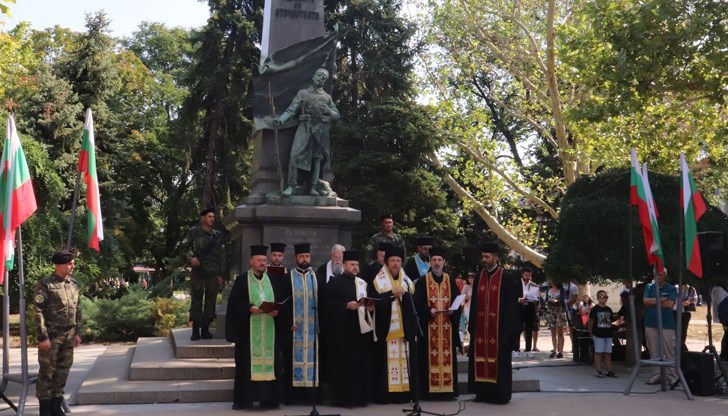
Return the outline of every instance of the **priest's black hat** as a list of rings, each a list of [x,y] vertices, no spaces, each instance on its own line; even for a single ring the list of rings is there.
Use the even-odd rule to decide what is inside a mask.
[[[294,245],[294,251],[296,255],[301,254],[308,253],[312,252],[310,250],[310,244],[308,243],[300,243]]]
[[[423,236],[419,236],[416,238],[416,242],[417,246],[430,246],[434,245],[434,239],[432,236],[426,235],[421,235]]]
[[[360,261],[360,256],[358,251],[348,250],[343,252],[343,260],[344,262],[349,261]]]
[[[250,248],[251,253],[251,257],[255,256],[260,255],[266,256],[267,254],[268,247],[264,245],[251,245]]]
[[[385,252],[392,247],[393,247],[393,244],[391,243],[385,242],[381,242],[378,244],[377,251],[383,251]]]
[[[394,246],[390,246],[392,247],[388,248],[385,254],[385,261],[392,257],[397,256],[395,257],[400,257],[400,259],[404,259],[404,249],[400,247]]]
[[[285,251],[286,244],[282,243],[274,242],[275,243],[270,243],[270,249],[271,253],[273,252],[277,252],[284,253]]]
[[[500,248],[496,242],[485,242],[487,243],[483,243],[480,247],[480,252],[483,253],[492,253],[497,254],[500,252]]]
[[[73,261],[75,256],[74,253],[67,249],[61,249],[53,255],[51,260],[53,264],[61,265],[71,263],[69,262]]]
[[[446,257],[446,250],[443,248],[438,247],[434,247],[429,250],[429,254],[431,258],[437,256],[442,257],[444,260]]]

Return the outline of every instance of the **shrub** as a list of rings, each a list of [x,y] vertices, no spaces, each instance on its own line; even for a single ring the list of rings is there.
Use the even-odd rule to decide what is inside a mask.
[[[156,336],[170,336],[172,328],[185,324],[188,320],[189,300],[182,301],[172,298],[153,298],[152,320],[154,321],[154,331]]]

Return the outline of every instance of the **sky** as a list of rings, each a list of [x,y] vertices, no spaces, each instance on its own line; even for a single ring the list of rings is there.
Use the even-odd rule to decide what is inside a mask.
[[[160,22],[165,24],[169,27],[202,27],[209,16],[209,10],[206,1],[200,2],[196,0],[16,0],[15,4],[9,4],[12,17],[3,16],[1,19],[6,23],[0,30],[9,30],[22,21],[28,21],[34,29],[43,29],[57,25],[77,31],[85,31],[85,17],[87,13],[93,13],[100,10],[104,10],[111,21],[110,27],[112,36],[117,37],[129,36],[135,30],[142,21]]]

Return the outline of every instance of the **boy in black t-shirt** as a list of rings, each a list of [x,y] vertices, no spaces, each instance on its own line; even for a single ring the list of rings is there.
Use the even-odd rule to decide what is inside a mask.
[[[607,377],[617,377],[612,370],[611,356],[612,350],[612,320],[613,312],[606,304],[608,296],[604,289],[597,292],[598,304],[591,309],[589,316],[588,329],[593,339],[595,355],[594,364],[596,372],[596,377],[602,378],[606,374],[602,372],[602,361],[604,361],[604,367]]]

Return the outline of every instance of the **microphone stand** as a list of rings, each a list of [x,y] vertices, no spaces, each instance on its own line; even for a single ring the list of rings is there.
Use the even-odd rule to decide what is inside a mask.
[[[722,376],[724,382],[728,382],[728,379],[726,375],[726,370],[721,359],[718,354],[713,343],[712,326],[712,305],[711,307],[712,299],[712,292],[708,291],[706,298],[707,313],[706,317],[708,334],[708,345],[706,345],[702,351],[702,353],[708,352],[712,355],[716,362],[721,374],[714,379],[716,383]],[[706,292],[709,286],[706,282]]]
[[[413,399],[413,405],[411,409],[403,409],[402,411],[408,415],[406,416],[419,416],[423,414],[438,416],[444,416],[444,413],[435,413],[422,410],[419,402],[420,400],[419,377],[419,360],[418,356],[419,344],[419,338],[425,335],[424,334],[420,322],[419,315],[415,306],[413,295],[409,290],[409,286],[407,284],[410,302],[414,315],[417,329],[414,340],[414,349],[409,351],[409,354],[406,355],[409,375],[409,379],[413,388],[412,401]],[[415,377],[411,377],[412,373],[409,369],[414,368],[415,369],[414,373]],[[410,359],[410,355],[414,355],[413,359]],[[414,361],[414,366],[412,366],[412,361]],[[408,341],[405,345],[409,345]]]
[[[313,299],[314,323],[314,368],[312,393],[311,394],[312,409],[308,416],[341,416],[338,414],[320,414],[317,409],[316,402],[317,402],[318,360],[319,315],[317,281],[315,277],[315,274],[311,268],[306,271],[310,276]],[[296,415],[299,416],[307,416],[305,415]]]

